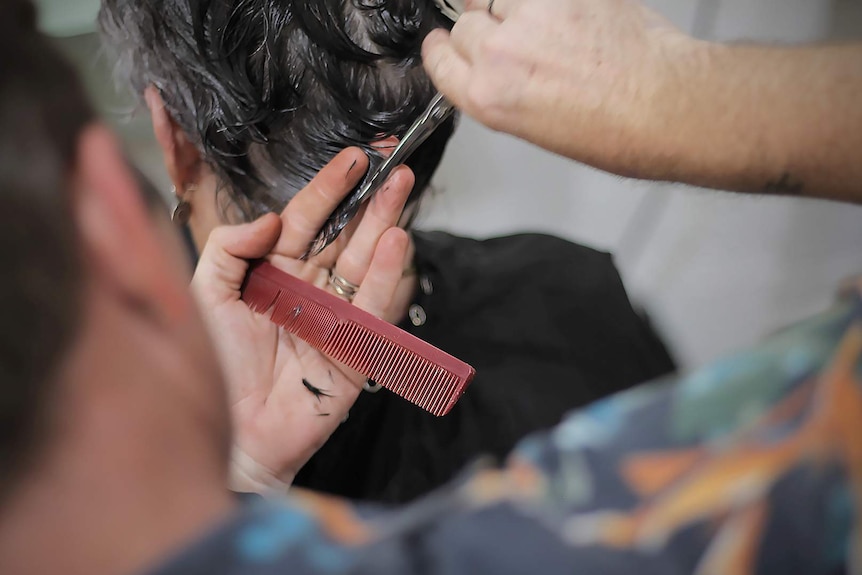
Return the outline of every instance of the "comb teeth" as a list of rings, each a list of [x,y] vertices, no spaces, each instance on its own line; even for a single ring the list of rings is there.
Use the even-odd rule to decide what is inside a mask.
[[[441,415],[449,411],[462,393],[462,378],[428,359],[352,321],[347,321],[338,325],[332,336],[320,349],[334,358],[343,350],[346,357],[342,362],[407,400],[436,415]]]
[[[437,416],[447,414],[463,394],[475,374],[472,367],[402,330],[328,293],[283,272],[264,262],[253,264],[242,290],[242,299],[255,311],[263,314],[271,309],[271,320],[323,352],[407,400]]]

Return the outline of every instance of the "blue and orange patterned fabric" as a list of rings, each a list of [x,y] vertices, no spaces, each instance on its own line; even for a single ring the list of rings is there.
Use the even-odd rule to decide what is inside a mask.
[[[757,348],[678,379],[654,383],[611,398],[570,416],[553,431],[525,440],[502,469],[478,465],[464,479],[406,508],[378,509],[300,492],[280,503],[260,501],[246,506],[238,515],[153,574],[197,573],[242,575],[286,573],[429,574],[550,574],[563,573],[665,575],[829,574],[862,572],[859,524],[862,501],[862,301],[855,292],[826,313],[777,334]]]

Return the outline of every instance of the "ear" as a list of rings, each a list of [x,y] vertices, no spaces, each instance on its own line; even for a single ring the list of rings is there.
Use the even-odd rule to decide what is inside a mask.
[[[198,151],[169,113],[159,92],[152,84],[145,90],[144,97],[151,115],[155,138],[163,151],[164,161],[169,176],[178,193],[182,193],[190,184],[197,184],[200,176],[201,157]]]
[[[184,320],[193,307],[182,273],[170,265],[170,258],[165,256],[166,244],[162,240],[137,184],[127,166],[116,139],[106,127],[95,125],[85,130],[80,138],[74,182],[76,190],[74,211],[87,260],[91,265],[92,273],[134,311],[170,320]]]

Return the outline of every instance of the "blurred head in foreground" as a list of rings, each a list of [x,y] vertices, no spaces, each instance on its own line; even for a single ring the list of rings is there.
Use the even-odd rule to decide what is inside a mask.
[[[0,7],[0,260],[4,278],[0,285],[0,573],[58,572],[52,561],[73,556],[99,558],[88,567],[126,573],[225,512],[231,502],[224,487],[229,447],[229,427],[224,388],[210,344],[188,290],[188,276],[174,232],[129,169],[116,140],[95,118],[74,73],[36,29],[34,10],[28,0],[1,0]],[[66,565],[65,572],[90,572],[81,565]]]

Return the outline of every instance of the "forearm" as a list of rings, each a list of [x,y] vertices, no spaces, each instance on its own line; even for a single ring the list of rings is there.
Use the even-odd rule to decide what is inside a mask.
[[[708,187],[760,193],[800,194],[862,202],[862,107],[862,45],[789,48],[713,44],[692,39],[639,2],[631,0],[509,0],[497,3],[491,17],[481,2],[468,2],[474,9],[462,15],[450,34],[438,31],[427,36],[423,51],[426,68],[434,82],[461,110],[494,129],[503,131],[570,158],[616,174],[646,179],[675,181]]]
[[[672,73],[656,96],[656,111],[643,145],[652,145],[657,152],[655,173],[646,172],[647,177],[677,181],[709,187],[748,192],[822,197],[862,203],[862,45],[785,48],[701,44]]]

